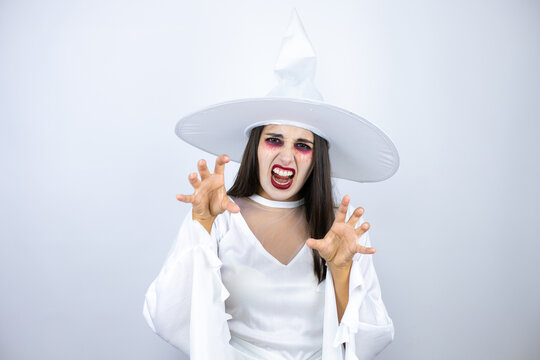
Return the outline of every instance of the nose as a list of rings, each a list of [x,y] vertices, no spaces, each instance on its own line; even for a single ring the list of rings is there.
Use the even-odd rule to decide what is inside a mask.
[[[290,145],[288,144],[286,145],[281,147],[281,150],[279,154],[279,158],[278,158],[281,164],[285,165],[289,165],[293,163],[294,159],[294,145]]]

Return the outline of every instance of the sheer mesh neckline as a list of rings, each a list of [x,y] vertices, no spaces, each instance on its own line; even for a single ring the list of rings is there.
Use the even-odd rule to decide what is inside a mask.
[[[305,246],[305,242],[309,235],[309,228],[305,214],[304,200],[290,201],[281,201],[269,200],[258,195],[254,195],[249,197],[234,198],[235,203],[239,206],[241,215],[247,228],[248,237],[254,241],[265,256],[269,257],[273,261],[280,263],[285,266],[294,261]],[[249,236],[249,232],[254,236]]]
[[[254,194],[250,196],[249,195],[249,199],[261,205],[274,208],[295,208],[300,206],[304,204],[304,200],[303,198],[299,200],[293,201],[279,201],[271,200],[264,198],[258,194]]]

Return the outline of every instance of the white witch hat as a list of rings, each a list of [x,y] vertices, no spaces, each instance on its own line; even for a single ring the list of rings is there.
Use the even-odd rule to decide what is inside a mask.
[[[387,179],[395,173],[399,166],[399,155],[393,143],[385,133],[367,120],[347,110],[325,103],[314,83],[316,64],[315,53],[296,11],[293,10],[291,21],[284,38],[274,71],[278,79],[278,85],[265,97],[234,100],[213,105],[186,116],[179,120],[176,126],[176,134],[186,142],[215,155],[226,154],[234,161],[240,162],[251,129],[258,126],[272,124],[292,125],[305,128],[329,141],[329,152],[333,177],[347,179],[359,182],[375,182]]]

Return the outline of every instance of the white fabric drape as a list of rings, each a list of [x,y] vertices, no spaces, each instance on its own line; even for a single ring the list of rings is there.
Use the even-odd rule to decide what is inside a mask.
[[[257,247],[256,238],[249,228],[242,214],[223,213],[216,218],[210,235],[197,221],[193,220],[189,211],[181,226],[177,238],[160,272],[147,290],[143,310],[143,315],[151,329],[168,342],[190,356],[192,360],[223,359],[242,360],[246,359],[351,360],[371,360],[394,339],[394,327],[382,300],[380,288],[371,255],[355,255],[351,269],[348,304],[340,324],[338,324],[336,302],[331,272],[327,270],[327,279],[318,285],[312,269],[311,249],[305,246],[286,266],[273,257],[261,246]],[[363,244],[369,241],[367,233],[358,240]],[[354,210],[350,206],[347,218]],[[301,311],[306,306],[310,311]]]

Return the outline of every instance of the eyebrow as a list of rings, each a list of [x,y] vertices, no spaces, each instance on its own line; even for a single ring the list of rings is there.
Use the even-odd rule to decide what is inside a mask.
[[[266,133],[263,135],[268,136],[270,136],[282,139],[284,138],[282,134],[276,133]],[[299,138],[295,141],[306,142],[312,144],[313,144],[313,142],[309,140],[303,138]]]

